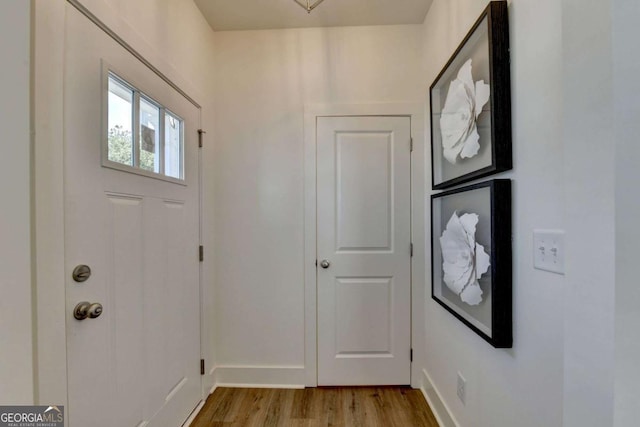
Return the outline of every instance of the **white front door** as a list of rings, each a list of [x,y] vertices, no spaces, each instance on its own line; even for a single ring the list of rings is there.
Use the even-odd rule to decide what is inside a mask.
[[[410,384],[410,117],[361,117],[317,117],[317,224],[318,385],[397,385]]]
[[[202,399],[199,366],[200,350],[199,268],[198,253],[199,231],[199,184],[197,130],[199,126],[199,110],[74,8],[67,5],[64,94],[65,170],[65,241],[69,415],[69,427],[97,427],[180,426]],[[115,72],[184,122],[184,183],[178,183],[102,166],[101,148],[108,131],[107,116],[107,69]],[[174,131],[159,129],[171,118],[160,113],[155,125],[139,126],[142,148],[153,163],[172,154],[161,149],[157,137]],[[81,301],[103,304],[103,312],[99,317],[76,320],[73,315],[74,307]],[[74,267],[85,264],[91,268],[91,277],[82,283],[71,278]],[[133,114],[132,123],[143,123],[143,112]],[[174,166],[162,166],[168,172]],[[146,102],[147,109],[156,107]]]

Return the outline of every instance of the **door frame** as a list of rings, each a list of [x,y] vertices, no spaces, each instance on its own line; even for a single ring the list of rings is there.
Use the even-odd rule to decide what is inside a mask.
[[[67,332],[66,325],[66,291],[64,210],[64,77],[66,12],[68,4],[76,8],[137,58],[199,109],[200,128],[203,124],[203,103],[198,101],[204,96],[188,82],[179,77],[179,73],[167,63],[158,60],[161,71],[146,58],[154,59],[158,58],[135,30],[118,25],[118,15],[101,17],[109,20],[108,25],[82,5],[79,0],[56,0],[44,2],[34,2],[31,18],[32,38],[31,68],[32,80],[31,123],[33,135],[31,154],[33,247],[32,251],[34,283],[32,302],[34,357],[34,404],[54,404],[68,406]],[[205,303],[211,296],[211,291],[203,286],[207,282],[209,269],[204,261],[199,266],[201,358],[206,359],[209,366],[213,365],[212,344],[208,342],[209,330],[203,328],[212,314]],[[203,163],[204,148],[200,148],[198,154],[200,193],[199,197],[200,243],[207,242],[211,231],[202,220],[209,207],[204,199]],[[201,405],[194,412],[198,411],[214,387],[212,370],[208,370],[201,378],[203,393]],[[115,27],[123,31],[117,32],[110,29]],[[144,49],[142,54],[136,47]]]
[[[426,290],[425,251],[425,209],[426,199],[425,184],[426,180],[425,169],[429,154],[425,148],[425,115],[426,103],[374,103],[370,104],[309,104],[304,106],[304,250],[305,328],[305,387],[317,387],[317,285],[316,206],[317,202],[316,185],[316,155],[317,117],[357,116],[402,116],[410,118],[413,149],[411,156],[411,237],[414,250],[411,262],[411,344],[413,351],[413,360],[411,364],[411,386],[418,389],[421,385],[421,372],[419,368],[423,366],[425,334],[425,320],[424,311]]]

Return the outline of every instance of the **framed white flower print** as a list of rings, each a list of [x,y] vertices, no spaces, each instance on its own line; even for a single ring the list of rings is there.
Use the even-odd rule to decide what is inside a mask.
[[[491,1],[430,87],[432,166],[432,189],[443,189],[475,179],[511,169],[512,165],[509,41],[507,1]]]
[[[511,286],[512,282],[511,223],[511,180],[497,179],[437,194],[431,196],[432,238],[432,298],[457,318],[496,348],[510,348],[512,344],[512,299]]]

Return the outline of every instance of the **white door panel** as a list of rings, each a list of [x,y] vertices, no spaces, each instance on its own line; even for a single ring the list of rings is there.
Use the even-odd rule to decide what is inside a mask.
[[[326,259],[330,264],[328,268],[318,267],[318,385],[364,385],[409,384],[410,380],[410,121],[408,117],[318,117],[317,132],[317,252],[319,262]]]
[[[392,250],[393,227],[391,223],[392,215],[392,191],[390,187],[392,170],[391,157],[392,135],[386,132],[368,133],[338,132],[335,140],[336,158],[337,248],[338,252],[354,251],[375,252]]]
[[[66,22],[64,115],[65,145],[65,256],[68,277],[66,286],[69,401],[69,427],[95,426],[99,427],[180,426],[201,400],[200,357],[199,266],[197,252],[199,237],[199,198],[197,136],[200,111],[74,8],[68,5]],[[178,184],[101,166],[105,86],[103,68],[105,64],[184,120],[184,153],[185,185]],[[79,321],[73,317],[72,310],[79,301],[100,302],[104,307],[104,313],[98,318]],[[92,269],[92,276],[86,282],[76,283],[71,277],[74,266],[87,263]]]

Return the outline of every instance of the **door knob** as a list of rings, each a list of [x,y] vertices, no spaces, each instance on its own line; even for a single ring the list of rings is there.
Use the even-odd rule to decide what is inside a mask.
[[[329,268],[330,264],[330,262],[329,261],[325,259],[320,262],[320,266],[325,269]]]
[[[103,308],[102,304],[98,303],[94,303],[89,306],[88,311],[88,317],[91,318],[95,318],[99,317],[102,313],[103,312]]]
[[[83,320],[87,318],[97,318],[102,314],[103,310],[103,306],[99,303],[91,303],[84,301],[77,304],[74,309],[74,317],[78,320]]]

